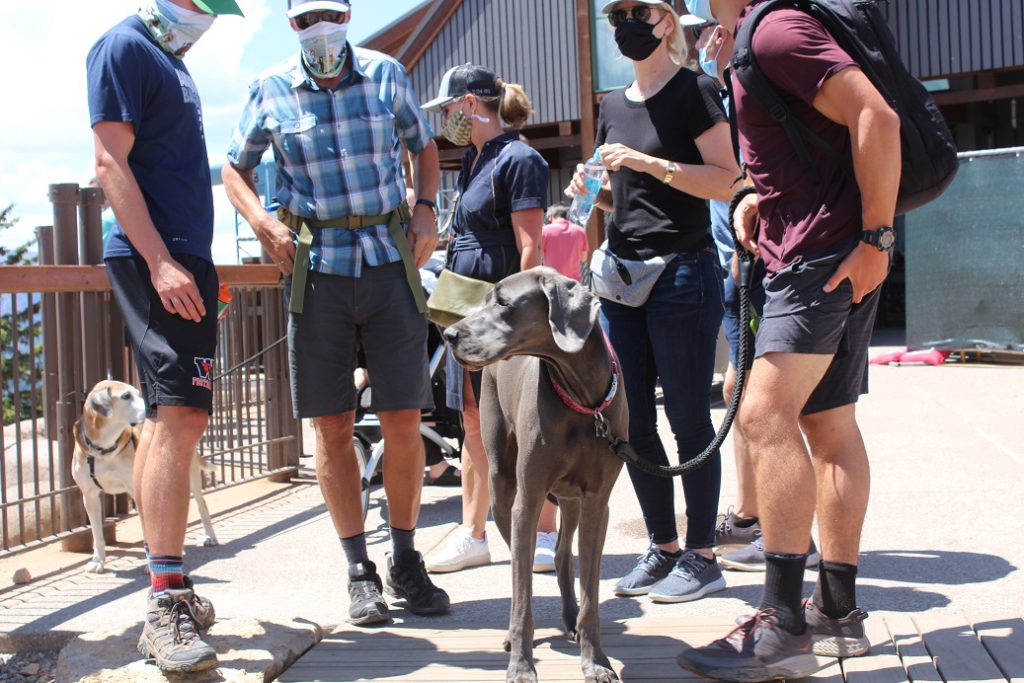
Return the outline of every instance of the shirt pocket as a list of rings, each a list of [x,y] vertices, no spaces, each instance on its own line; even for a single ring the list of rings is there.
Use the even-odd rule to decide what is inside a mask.
[[[381,108],[374,111],[360,113],[357,133],[350,142],[348,150],[352,155],[371,155],[377,158],[391,154],[398,142],[397,127],[397,120],[395,114],[385,109]]]
[[[315,130],[318,122],[317,116],[313,114],[304,114],[297,118],[282,119],[276,123],[276,130],[272,132],[287,160],[295,164],[300,164],[314,160],[316,156]]]

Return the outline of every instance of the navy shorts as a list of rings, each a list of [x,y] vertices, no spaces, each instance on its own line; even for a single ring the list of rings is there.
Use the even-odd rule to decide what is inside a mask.
[[[843,243],[827,254],[798,261],[765,278],[766,299],[763,316],[756,339],[756,357],[772,352],[833,355],[833,360],[802,411],[804,415],[825,411],[857,402],[860,395],[868,392],[868,354],[881,288],[876,289],[857,304],[852,304],[852,284],[846,279],[834,292],[826,294],[822,288],[842,261],[858,243],[859,239]]]
[[[151,282],[151,275],[145,260],[138,256],[108,258],[105,262],[114,297],[123,315],[130,343],[135,354],[140,380],[140,389],[147,403],[147,415],[153,417],[160,405],[200,408],[212,414],[214,362],[217,336],[217,297],[219,282],[214,265],[202,258],[186,254],[174,254],[173,258],[192,274],[202,297],[206,312],[205,317],[197,323],[166,311]]]
[[[730,360],[734,368],[739,368],[740,317],[740,310],[739,287],[729,271],[723,281],[723,294],[724,312],[722,324],[723,331],[728,341],[730,353]],[[755,263],[752,285],[749,296],[756,315],[762,315],[765,301],[765,293],[763,283],[763,279],[765,272],[763,262],[759,260]],[[752,361],[754,356],[754,339],[752,335],[748,339],[746,366]]]

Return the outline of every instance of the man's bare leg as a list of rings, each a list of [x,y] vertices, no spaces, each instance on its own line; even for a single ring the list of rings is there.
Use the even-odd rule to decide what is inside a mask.
[[[340,538],[344,539],[362,534],[364,529],[363,513],[361,504],[360,473],[353,442],[354,422],[354,412],[343,413],[314,418],[313,422],[316,438],[315,458],[318,481],[333,523]]]
[[[208,423],[208,413],[202,409],[174,406],[160,406],[156,417],[148,419],[142,434],[150,433],[143,454],[144,466],[137,491],[141,504],[142,519],[145,526],[144,533],[152,555],[182,557],[187,521],[190,491],[189,475],[195,449]]]
[[[420,430],[420,409],[411,410],[382,411],[378,414],[386,446],[386,454],[383,460],[384,487],[387,497],[390,526],[394,529],[415,530],[419,513],[425,463],[425,454]]]
[[[754,473],[754,465],[747,440],[738,424],[734,424],[732,431],[732,437],[737,479],[737,494],[734,513],[737,517],[752,519],[758,518],[758,505],[756,483]],[[726,404],[730,404],[735,386],[737,375],[736,369],[730,362],[723,383],[723,397]]]

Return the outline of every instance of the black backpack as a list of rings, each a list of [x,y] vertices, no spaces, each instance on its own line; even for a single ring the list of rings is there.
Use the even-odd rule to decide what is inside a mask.
[[[732,68],[748,94],[758,101],[785,130],[812,181],[820,182],[820,175],[805,146],[808,142],[838,158],[853,178],[852,159],[833,148],[792,115],[782,96],[760,69],[751,46],[754,33],[762,19],[774,10],[788,8],[801,10],[821,22],[837,42],[859,65],[864,73],[899,115],[901,120],[902,170],[896,214],[903,214],[938,198],[954,179],[958,168],[957,150],[950,131],[928,91],[910,72],[899,57],[894,38],[875,0],[767,0],[755,8],[736,34]]]

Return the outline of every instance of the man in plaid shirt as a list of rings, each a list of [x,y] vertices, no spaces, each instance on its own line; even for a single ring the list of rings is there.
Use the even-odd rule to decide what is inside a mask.
[[[345,38],[351,14],[348,0],[289,0],[288,18],[300,41],[300,55],[256,79],[231,145],[223,174],[227,194],[286,277],[290,300],[289,337],[292,391],[296,417],[312,418],[316,434],[316,463],[320,485],[348,562],[350,620],[360,626],[389,620],[389,609],[381,594],[382,580],[367,555],[360,491],[360,474],[353,447],[355,397],[353,375],[357,343],[363,349],[373,384],[372,407],[378,415],[388,447],[384,464],[393,552],[388,554],[386,582],[414,614],[439,614],[449,610],[449,595],[432,583],[413,544],[423,479],[424,451],[419,431],[421,409],[433,409],[426,351],[427,326],[417,268],[426,262],[438,243],[434,202],[439,180],[438,151],[402,66],[389,56],[351,46]],[[253,172],[267,148],[273,147],[278,180],[278,216],[267,213],[253,187]],[[410,216],[402,172],[402,146],[412,154],[417,198]]]

